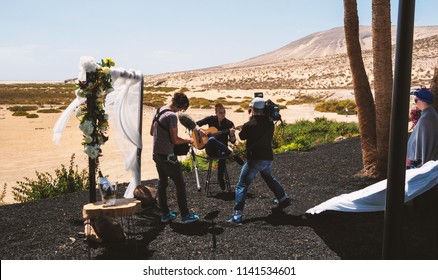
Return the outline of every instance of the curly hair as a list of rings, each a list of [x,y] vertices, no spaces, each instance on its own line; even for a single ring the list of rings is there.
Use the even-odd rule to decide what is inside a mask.
[[[187,96],[184,93],[180,92],[175,92],[172,98],[172,102],[177,108],[182,109],[185,111],[189,106],[189,100]]]

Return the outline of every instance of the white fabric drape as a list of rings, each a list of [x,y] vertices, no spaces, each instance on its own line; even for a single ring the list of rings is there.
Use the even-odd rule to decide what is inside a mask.
[[[140,184],[140,165],[137,159],[137,149],[142,149],[142,138],[139,132],[139,126],[141,122],[140,113],[142,104],[141,95],[141,78],[142,74],[139,72],[130,72],[135,75],[136,79],[128,78],[120,76],[120,71],[115,70],[111,70],[114,91],[108,94],[105,101],[105,110],[109,117],[110,126],[115,128],[114,133],[112,137],[125,160],[125,169],[131,171],[133,176],[124,195],[125,198],[132,198],[135,187]]]
[[[111,68],[111,73],[114,90],[106,96],[105,103],[105,110],[109,117],[110,126],[115,128],[112,137],[123,156],[125,160],[125,169],[132,172],[132,178],[124,195],[125,198],[132,198],[135,187],[141,183],[140,168],[140,164],[137,157],[137,149],[142,149],[142,137],[139,132],[141,121],[141,112],[142,106],[141,93],[142,73],[138,71],[126,71],[122,69]],[[74,110],[80,105],[86,101],[86,98],[77,97],[60,116],[53,129],[53,139],[57,145],[60,145],[61,136]],[[80,67],[79,80],[83,81],[85,78],[85,71]]]
[[[332,210],[346,212],[365,212],[384,211],[386,202],[386,194],[387,180],[383,180],[363,189],[347,194],[343,194],[328,200],[306,211],[306,213],[313,214],[317,214],[327,210]],[[405,202],[407,202],[430,189],[438,184],[438,161],[429,161],[420,168],[406,170],[405,193]]]
[[[80,105],[86,101],[86,98],[76,97],[76,99],[66,108],[57,121],[53,129],[53,141],[58,145],[60,145],[60,142],[62,134],[74,110]]]

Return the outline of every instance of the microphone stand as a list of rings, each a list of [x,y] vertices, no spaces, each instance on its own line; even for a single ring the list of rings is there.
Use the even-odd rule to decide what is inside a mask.
[[[196,155],[193,146],[193,144],[191,144],[190,147],[190,152],[192,159],[192,163],[194,168],[198,192],[201,191],[201,187],[199,179],[197,164]]]

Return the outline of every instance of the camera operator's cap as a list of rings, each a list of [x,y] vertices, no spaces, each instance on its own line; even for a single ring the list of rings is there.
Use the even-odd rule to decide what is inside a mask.
[[[252,107],[259,109],[264,109],[265,105],[265,101],[261,98],[259,97],[255,97],[251,102],[249,106]]]
[[[428,90],[424,88],[417,90],[414,94],[417,98],[424,102],[428,104],[432,104],[434,100],[434,97],[432,93]]]

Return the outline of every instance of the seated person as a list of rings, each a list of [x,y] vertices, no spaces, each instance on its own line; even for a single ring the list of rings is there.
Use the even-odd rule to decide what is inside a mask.
[[[434,99],[434,95],[429,90],[422,88],[414,93],[417,106],[421,111],[421,115],[409,138],[407,148],[407,158],[406,165],[407,169],[412,168],[420,167],[428,161],[433,160],[438,160],[438,114],[432,106]]]
[[[210,127],[214,127],[219,131],[215,137],[209,137],[207,143],[205,144],[206,152],[207,156],[212,157],[217,157],[221,158],[230,156],[232,152],[228,147],[228,141],[230,141],[233,145],[236,141],[235,130],[234,123],[225,117],[226,113],[225,107],[221,103],[215,104],[215,115],[212,115],[200,120],[195,123],[199,126],[207,125]],[[226,159],[224,158],[218,161],[218,181],[221,188],[223,191],[225,189],[224,174]],[[237,156],[232,157],[240,164],[243,165],[243,160]]]

